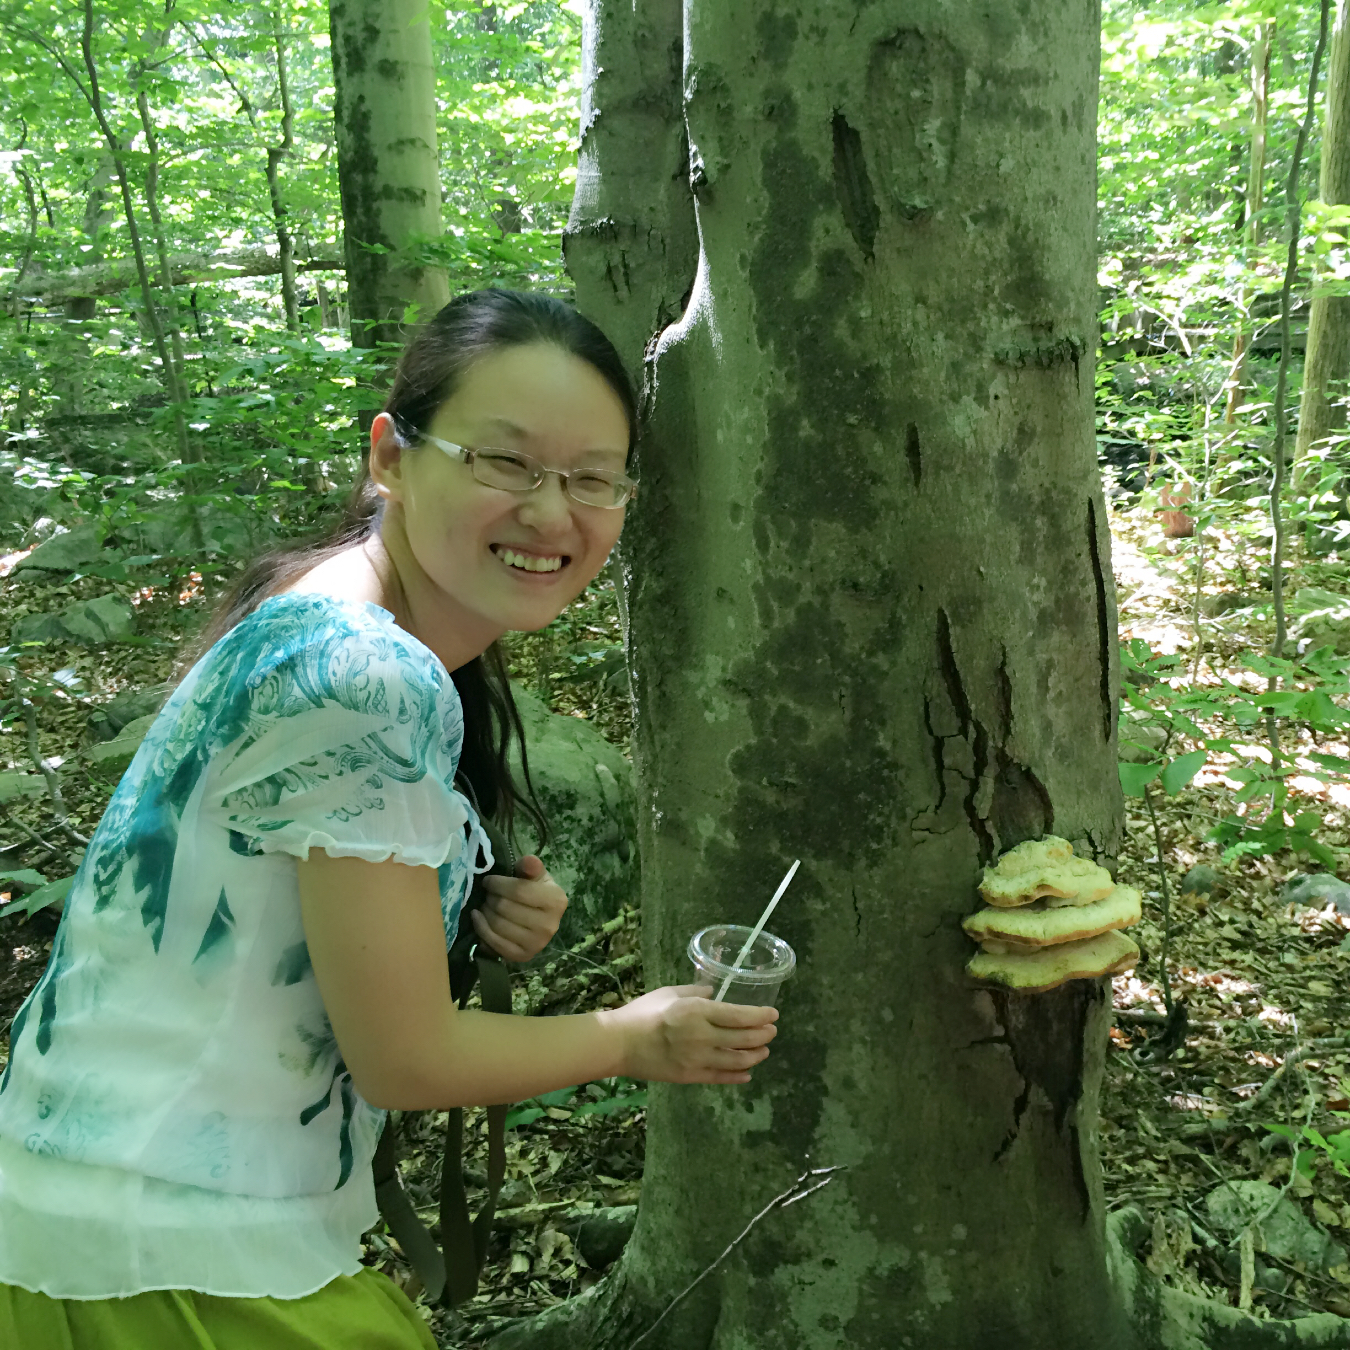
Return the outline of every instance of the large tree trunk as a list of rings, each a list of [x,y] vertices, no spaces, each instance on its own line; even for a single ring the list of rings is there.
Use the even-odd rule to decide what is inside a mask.
[[[444,270],[420,265],[410,253],[418,242],[441,234],[441,193],[437,160],[435,81],[427,6],[420,0],[330,0],[331,47],[335,81],[335,117],[353,343],[364,347],[401,340],[409,305],[421,321],[430,318],[450,297]]]
[[[979,867],[1019,841],[1053,831],[1108,861],[1119,843],[1123,808],[1115,770],[1115,605],[1092,431],[1097,7],[1077,0],[1048,0],[1018,9],[893,0],[857,8],[821,0],[686,0],[683,87],[701,252],[692,297],[655,344],[652,413],[627,540],[642,812],[645,946],[651,982],[686,982],[689,934],[714,920],[752,922],[793,857],[804,862],[772,925],[799,953],[774,1053],[747,1089],[654,1088],[640,1222],[621,1265],[600,1292],[504,1342],[649,1349],[1127,1346],[1132,1334],[1108,1276],[1095,1129],[1109,1002],[1099,982],[1018,998],[972,988],[960,918],[976,909]],[[590,258],[577,280],[581,303],[610,326],[627,255],[618,219],[606,277]],[[822,1188],[770,1213],[644,1338],[665,1307],[804,1172],[838,1167]],[[617,327],[627,346],[660,309],[650,289]],[[639,160],[620,154],[600,175],[642,173]],[[601,9],[603,24],[633,7],[617,0]]]
[[[1303,459],[1310,447],[1346,424],[1345,409],[1332,401],[1345,398],[1344,381],[1350,377],[1350,297],[1315,295],[1311,305],[1304,370],[1303,390],[1295,452],[1295,463]],[[1347,32],[1347,0],[1339,0],[1331,44],[1319,177],[1319,197],[1325,204],[1350,204],[1350,36]]]

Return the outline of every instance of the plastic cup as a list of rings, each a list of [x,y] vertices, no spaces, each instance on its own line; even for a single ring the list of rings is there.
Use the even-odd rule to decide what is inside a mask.
[[[695,972],[695,983],[713,985],[714,997],[728,976],[735,972],[722,1001],[732,1003],[774,1007],[782,983],[792,974],[796,963],[795,952],[785,941],[767,932],[760,933],[739,969],[734,964],[752,929],[742,925],[715,925],[704,928],[691,938],[687,951]]]

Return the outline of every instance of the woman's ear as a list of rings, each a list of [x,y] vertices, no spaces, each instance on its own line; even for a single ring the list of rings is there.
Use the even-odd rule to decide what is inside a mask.
[[[403,453],[408,447],[398,432],[393,418],[390,414],[382,412],[373,421],[370,434],[369,474],[379,496],[386,501],[401,501],[403,486]]]

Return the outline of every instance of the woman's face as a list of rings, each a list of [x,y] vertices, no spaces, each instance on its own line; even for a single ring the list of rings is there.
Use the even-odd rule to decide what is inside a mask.
[[[568,496],[558,475],[548,474],[536,490],[518,493],[486,486],[475,479],[470,467],[428,443],[400,450],[389,418],[381,414],[372,429],[371,475],[402,526],[415,566],[472,629],[533,630],[549,624],[597,574],[619,536],[626,511],[580,504]],[[624,471],[630,430],[623,406],[604,378],[589,363],[551,344],[538,343],[499,350],[475,362],[426,429],[433,436],[472,449],[500,448],[523,452],[551,469],[595,468]]]

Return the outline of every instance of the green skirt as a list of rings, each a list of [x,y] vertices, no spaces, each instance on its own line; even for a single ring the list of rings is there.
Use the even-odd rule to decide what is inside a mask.
[[[365,1267],[355,1276],[340,1276],[313,1294],[295,1299],[221,1297],[183,1290],[150,1291],[127,1297],[102,1300],[62,1300],[0,1283],[0,1347],[39,1350],[436,1350],[436,1341],[408,1298],[386,1276]]]

